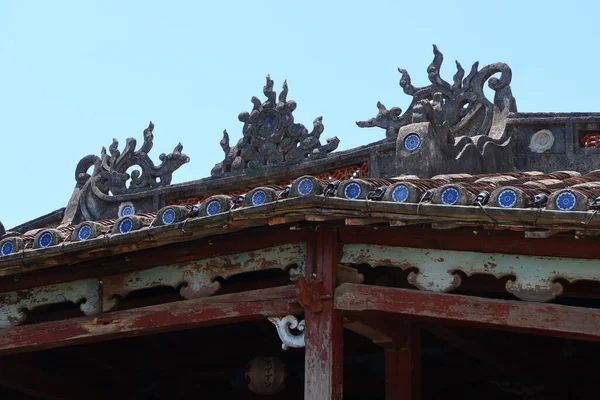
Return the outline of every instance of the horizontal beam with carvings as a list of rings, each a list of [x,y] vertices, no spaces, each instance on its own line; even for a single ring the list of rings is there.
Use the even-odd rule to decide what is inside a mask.
[[[286,315],[302,314],[304,310],[297,301],[297,290],[293,285],[183,301],[103,314],[97,317],[85,317],[16,327],[12,329],[0,330],[0,355],[102,341],[113,339],[186,329]]]
[[[499,278],[510,276],[514,278],[506,282],[506,290],[522,300],[529,301],[550,301],[563,292],[563,285],[556,280],[563,279],[572,283],[581,280],[600,281],[600,271],[597,267],[597,260],[519,255],[511,254],[488,253],[376,245],[370,244],[347,244],[343,246],[342,264],[367,264],[373,267],[386,266],[403,269],[416,268],[418,272],[411,272],[408,276],[408,281],[421,290],[435,292],[450,292],[461,285],[461,277],[454,272],[460,271],[469,276],[476,274],[490,275]]]
[[[149,269],[121,274],[102,277],[103,295],[102,307],[104,312],[111,310],[116,304],[118,299],[138,290],[164,286],[176,288],[181,286],[180,293],[186,299],[206,297],[215,294],[222,286],[215,278],[226,279],[239,274],[258,271],[278,269],[286,271],[289,269],[290,274],[304,274],[305,270],[306,250],[306,243],[296,243],[298,244],[281,245],[253,251],[213,257],[184,263],[178,263],[154,267]]]
[[[392,316],[449,324],[517,332],[590,341],[600,341],[600,310],[579,307],[493,299],[438,293],[430,293],[421,291],[346,283],[335,289],[335,309],[345,312],[384,312]]]

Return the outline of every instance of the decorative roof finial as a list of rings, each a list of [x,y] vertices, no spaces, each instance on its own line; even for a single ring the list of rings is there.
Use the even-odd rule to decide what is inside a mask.
[[[211,173],[211,177],[219,177],[231,174],[240,174],[249,170],[256,171],[263,168],[300,163],[326,157],[327,153],[335,150],[340,142],[336,136],[327,140],[327,144],[321,145],[320,136],[324,129],[321,116],[313,120],[313,130],[309,133],[305,125],[294,123],[293,112],[297,106],[295,102],[287,100],[288,88],[287,81],[284,81],[283,86],[278,98],[273,88],[274,82],[267,73],[266,81],[263,92],[267,99],[263,104],[257,97],[252,97],[253,109],[250,113],[244,112],[239,114],[238,119],[244,123],[242,130],[243,136],[234,147],[230,147],[228,131],[223,131],[223,138],[220,143],[225,155],[224,161],[215,165]]]

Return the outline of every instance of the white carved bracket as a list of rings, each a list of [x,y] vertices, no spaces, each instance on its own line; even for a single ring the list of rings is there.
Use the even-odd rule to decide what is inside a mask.
[[[279,336],[282,341],[282,348],[286,350],[291,347],[294,348],[301,348],[305,347],[305,320],[298,321],[297,317],[290,315],[281,318],[273,317],[267,319],[275,325]],[[292,329],[302,332],[299,334],[295,334],[290,331]]]

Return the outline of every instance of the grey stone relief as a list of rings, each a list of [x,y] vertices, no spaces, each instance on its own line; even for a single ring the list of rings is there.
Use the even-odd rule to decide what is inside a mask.
[[[143,133],[144,140],[142,146],[136,151],[137,141],[133,138],[128,138],[122,153],[118,148],[119,142],[114,138],[107,152],[106,148],[102,148],[100,157],[93,155],[89,155],[81,159],[76,168],[75,177],[77,184],[62,221],[62,225],[78,222],[82,220],[96,220],[108,217],[106,211],[115,209],[112,218],[116,217],[118,205],[124,201],[128,201],[141,196],[135,194],[147,192],[153,189],[166,186],[171,183],[173,172],[191,159],[182,152],[183,147],[180,142],[170,154],[163,153],[159,157],[161,164],[155,166],[148,154],[153,146],[153,135],[154,125],[151,121]],[[132,167],[137,167],[130,174],[126,171]],[[91,175],[87,171],[93,167]],[[151,207],[146,211],[152,211]]]
[[[296,102],[292,100],[287,100],[288,88],[286,80],[276,101],[276,93],[273,89],[273,82],[267,74],[266,84],[262,90],[268,101],[262,102],[256,97],[252,97],[253,109],[250,113],[244,112],[239,114],[238,119],[244,124],[242,130],[243,136],[234,147],[230,147],[230,141],[228,131],[223,131],[223,138],[220,143],[225,156],[223,161],[215,165],[211,172],[213,178],[246,173],[261,174],[267,168],[304,162],[323,158],[338,147],[339,141],[338,137],[328,138],[326,144],[321,144],[320,136],[324,130],[321,117],[316,118],[313,122],[313,128],[311,132],[302,124],[295,123],[293,113],[297,106]]]
[[[510,88],[512,71],[505,63],[493,63],[479,70],[479,64],[475,61],[467,77],[460,63],[456,62],[457,70],[451,84],[441,78],[440,71],[444,55],[433,45],[434,59],[427,69],[430,85],[418,88],[412,85],[410,76],[406,70],[398,69],[401,74],[400,85],[406,93],[414,98],[405,113],[398,106],[388,110],[383,104],[378,103],[379,112],[376,117],[356,123],[361,127],[379,127],[385,129],[387,141],[396,141],[396,161],[398,174],[416,174],[422,177],[428,177],[441,173],[463,172],[468,173],[479,173],[511,170],[511,164],[509,144],[511,139],[505,128],[509,113],[516,112],[516,103]],[[486,81],[495,94],[494,104],[486,98],[483,87]],[[492,76],[499,73],[499,79]]]

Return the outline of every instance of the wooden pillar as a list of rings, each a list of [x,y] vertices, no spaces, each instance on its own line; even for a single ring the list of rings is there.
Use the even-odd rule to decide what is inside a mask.
[[[333,296],[336,274],[338,257],[337,248],[337,231],[332,228],[320,228],[309,242],[308,251],[307,269],[308,279],[323,283],[322,311],[314,313],[306,310],[305,319],[306,323],[305,340],[305,387],[304,400],[342,400],[343,372],[343,326],[341,316],[333,308]]]
[[[421,400],[421,367],[420,334],[419,329],[408,322],[400,334],[392,347],[386,347],[384,350],[385,354],[386,400]]]

